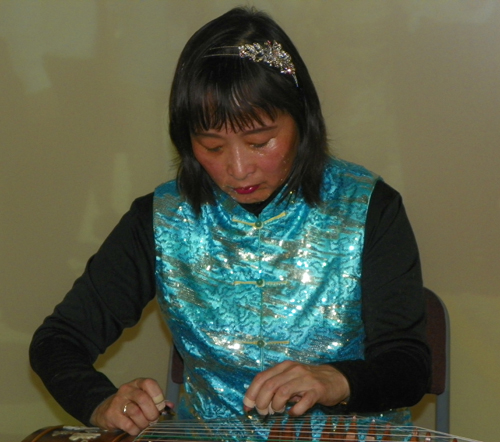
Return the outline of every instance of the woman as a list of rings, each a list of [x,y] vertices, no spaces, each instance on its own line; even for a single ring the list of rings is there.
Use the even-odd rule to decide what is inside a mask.
[[[36,332],[30,349],[32,365],[61,405],[82,422],[136,434],[158,417],[165,404],[159,385],[153,379],[137,379],[117,388],[102,374],[95,371],[91,364],[124,330],[139,321],[142,309],[156,294],[176,346],[184,359],[186,392],[176,410],[179,418],[231,417],[254,411],[262,415],[285,411],[294,417],[308,412],[327,413],[367,412],[401,424],[410,421],[406,407],[417,403],[426,391],[431,363],[424,336],[425,316],[418,251],[399,194],[366,169],[328,156],[325,127],[316,91],[301,57],[283,30],[264,13],[237,8],[210,22],[193,35],[182,52],[174,78],[170,101],[170,136],[181,157],[177,180],[159,186],[153,194],[137,199],[62,302]]]

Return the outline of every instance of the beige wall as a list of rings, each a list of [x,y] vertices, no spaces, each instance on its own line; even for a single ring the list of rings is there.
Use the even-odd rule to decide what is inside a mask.
[[[0,0],[0,282],[0,354],[0,441],[16,441],[41,426],[74,421],[58,408],[29,369],[27,351],[32,333],[82,270],[85,262],[136,196],[149,192],[157,184],[172,176],[172,150],[164,129],[164,111],[175,61],[185,41],[200,25],[242,1],[184,1]],[[500,307],[500,173],[500,126],[500,3],[496,0],[394,0],[278,1],[264,0],[253,3],[268,10],[287,30],[304,56],[321,95],[335,153],[373,169],[402,192],[421,247],[426,285],[438,292],[448,304],[452,322],[452,433],[489,442],[498,441],[496,413],[500,399],[500,327],[497,318]],[[168,349],[155,305],[151,305],[141,326],[128,332],[98,364],[117,384],[138,376],[154,376],[164,384]],[[432,403],[418,408],[416,422],[431,425]]]

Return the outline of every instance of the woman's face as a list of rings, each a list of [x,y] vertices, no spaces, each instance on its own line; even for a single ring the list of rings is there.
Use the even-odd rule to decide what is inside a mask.
[[[289,175],[296,155],[298,140],[298,132],[293,118],[287,114],[279,114],[274,121],[267,116],[263,116],[262,125],[257,122],[252,126],[236,132],[227,127],[218,130],[212,129],[205,132],[198,132],[191,135],[194,156],[222,191],[228,194],[240,203],[252,203],[264,201],[285,182]]]

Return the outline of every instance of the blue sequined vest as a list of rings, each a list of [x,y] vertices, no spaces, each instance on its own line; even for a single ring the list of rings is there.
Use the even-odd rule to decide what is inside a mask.
[[[191,207],[178,193],[174,180],[156,188],[154,202],[154,226],[156,249],[156,273],[159,303],[176,345],[184,360],[185,395],[177,411],[181,418],[200,417],[207,419],[235,416],[243,413],[242,402],[245,391],[257,373],[285,360],[293,360],[312,364],[363,358],[364,330],[361,315],[361,263],[365,223],[369,202],[377,177],[362,167],[333,159],[326,168],[321,195],[323,203],[318,207],[309,207],[300,196],[292,195],[281,203],[271,202],[257,218],[224,193],[217,193],[217,205],[203,205],[201,216],[196,216]]]

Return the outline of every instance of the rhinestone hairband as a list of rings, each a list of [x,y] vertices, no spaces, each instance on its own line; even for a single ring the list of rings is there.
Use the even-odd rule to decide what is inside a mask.
[[[272,42],[268,41],[262,44],[257,43],[246,44],[238,46],[226,46],[218,48],[214,48],[215,51],[217,49],[238,48],[238,54],[211,54],[206,56],[224,56],[233,55],[238,56],[241,58],[248,58],[255,62],[263,62],[271,66],[280,70],[280,73],[290,75],[292,76],[297,86],[299,85],[295,73],[295,67],[289,54],[284,50],[282,48],[281,44],[275,41]]]

